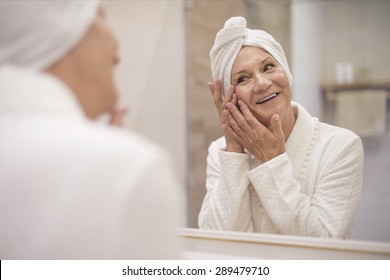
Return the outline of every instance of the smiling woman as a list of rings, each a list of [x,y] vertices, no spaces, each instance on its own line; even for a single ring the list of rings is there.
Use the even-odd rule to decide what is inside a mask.
[[[362,190],[363,149],[360,138],[351,131],[323,123],[313,117],[300,105],[291,101],[292,76],[283,50],[273,37],[264,31],[246,29],[246,20],[241,17],[233,17],[226,22],[224,28],[218,32],[213,49],[210,54],[214,83],[209,84],[225,135],[212,143],[209,148],[207,172],[206,193],[199,217],[199,228],[206,229],[243,231],[347,239],[353,237],[353,221],[360,201]]]
[[[283,68],[279,64],[268,52],[261,48],[246,46],[238,54],[232,68],[232,83],[235,87],[235,92],[239,100],[247,105],[249,109],[255,117],[261,123],[268,127],[271,125],[270,121],[275,114],[281,118],[282,128],[287,139],[295,122],[295,114],[291,102],[292,97],[290,83]]]

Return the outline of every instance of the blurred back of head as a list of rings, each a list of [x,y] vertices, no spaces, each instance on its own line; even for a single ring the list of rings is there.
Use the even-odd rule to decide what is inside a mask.
[[[88,29],[96,14],[99,4],[99,0],[87,0],[79,1],[75,0],[59,1],[10,1],[0,1],[0,65],[7,64],[12,64],[38,70],[42,70],[46,69],[63,57],[79,42]]]

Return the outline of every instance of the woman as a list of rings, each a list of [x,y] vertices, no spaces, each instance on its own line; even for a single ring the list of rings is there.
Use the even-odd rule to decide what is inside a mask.
[[[103,114],[112,112],[112,123],[116,124],[120,122],[122,111],[116,111],[117,93],[113,74],[118,61],[118,42],[105,17],[104,11],[99,1],[93,0],[86,1],[69,0],[65,1],[0,1],[0,206],[0,259],[170,259],[179,257],[179,241],[175,232],[180,223],[181,192],[171,164],[170,157],[165,150],[136,133],[120,127],[105,125],[96,119]]]
[[[317,118],[312,117],[302,106],[292,101],[292,77],[282,48],[270,34],[260,30],[251,30],[246,28],[246,20],[241,17],[233,17],[226,22],[224,28],[219,31],[210,54],[212,72],[215,83],[209,84],[225,135],[211,144],[209,148],[207,171],[206,193],[199,217],[199,227],[205,229],[243,231],[334,238],[352,238],[353,222],[362,193],[363,150],[360,138],[351,131],[319,122]]]

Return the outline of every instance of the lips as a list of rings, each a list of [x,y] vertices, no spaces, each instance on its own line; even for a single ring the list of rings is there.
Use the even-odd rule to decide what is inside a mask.
[[[274,93],[272,94],[267,96],[259,100],[256,104],[262,104],[270,100],[271,100],[279,95],[279,93]]]

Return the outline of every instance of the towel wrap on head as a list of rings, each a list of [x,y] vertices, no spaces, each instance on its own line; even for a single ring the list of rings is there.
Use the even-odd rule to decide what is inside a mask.
[[[224,95],[229,89],[231,82],[231,71],[236,57],[243,46],[252,46],[261,48],[265,50],[273,56],[283,69],[289,81],[290,87],[292,87],[293,80],[284,51],[280,44],[269,34],[262,30],[253,30],[246,28],[247,22],[245,18],[241,17],[232,17],[226,21],[223,28],[217,33],[214,45],[211,50],[210,54],[212,75],[214,80],[221,80],[223,84],[222,94]]]
[[[78,1],[74,0],[60,1],[12,1],[6,0],[0,2],[0,65],[7,64],[12,64],[27,67],[32,69],[41,70],[45,69],[52,65],[63,57],[75,47],[89,28],[96,15],[99,4],[99,0],[88,0]]]

